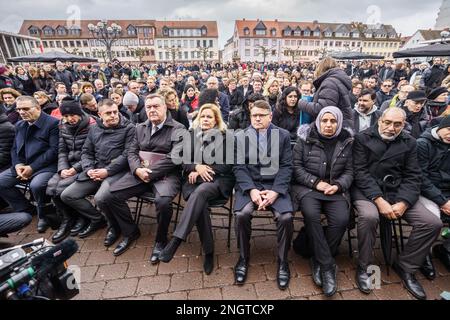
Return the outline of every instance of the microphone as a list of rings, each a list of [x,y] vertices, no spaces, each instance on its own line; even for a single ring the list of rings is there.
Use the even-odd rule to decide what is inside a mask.
[[[63,263],[78,251],[78,244],[72,239],[67,239],[59,244],[52,247],[44,253],[32,259],[30,266],[11,277],[1,285],[0,283],[0,294],[9,289],[14,289],[20,286],[21,284],[26,282],[37,276],[37,278],[43,276],[56,266]]]
[[[49,265],[54,266],[63,263],[67,260],[78,251],[78,245],[75,240],[71,239],[66,239],[61,243],[52,247],[44,253],[35,257],[31,261],[31,266],[34,267],[41,265]]]

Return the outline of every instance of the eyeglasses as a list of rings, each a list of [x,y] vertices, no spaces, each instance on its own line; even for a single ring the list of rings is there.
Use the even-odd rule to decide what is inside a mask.
[[[269,113],[265,114],[252,114],[251,117],[255,119],[259,118],[263,118],[270,115]]]
[[[402,122],[395,122],[388,120],[382,120],[382,122],[386,127],[390,127],[392,124],[394,127],[394,129],[399,129],[403,127],[404,123]]]

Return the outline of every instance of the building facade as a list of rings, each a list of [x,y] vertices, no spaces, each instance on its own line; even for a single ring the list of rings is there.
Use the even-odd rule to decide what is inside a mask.
[[[337,23],[322,23],[317,21],[309,22],[292,22],[253,20],[236,20],[233,37],[226,43],[224,51],[224,62],[231,62],[232,58],[244,61],[284,61],[313,61],[328,53],[344,51],[353,51],[381,55],[390,60],[393,52],[398,51],[401,41],[400,36],[391,25],[372,26],[360,23],[341,24]]]
[[[39,52],[40,48],[40,39],[38,38],[27,36],[6,32],[0,32],[0,63],[7,63],[7,59],[19,56],[32,54],[36,52],[36,48]]]
[[[177,61],[200,61],[204,59],[192,53],[200,45],[211,46],[211,51],[218,56],[218,35],[217,22],[135,20],[109,20],[108,25],[115,23],[120,26],[122,30],[117,40],[112,47],[113,57],[122,62],[135,63],[154,63],[172,61],[169,46],[172,45],[177,48]],[[44,51],[63,51],[88,57],[98,58],[100,62],[107,62],[105,46],[91,34],[87,25],[91,24],[96,25],[100,20],[81,20],[79,25],[70,25],[64,20],[25,20],[22,25],[19,34],[40,38]],[[40,48],[33,48],[36,54]]]

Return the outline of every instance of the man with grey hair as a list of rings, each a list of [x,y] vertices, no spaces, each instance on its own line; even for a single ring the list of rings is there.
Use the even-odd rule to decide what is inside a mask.
[[[16,99],[16,109],[22,119],[16,125],[16,134],[11,153],[12,165],[10,170],[6,170],[0,174],[0,183],[1,197],[13,208],[14,212],[22,212],[31,213],[32,206],[29,200],[25,198],[24,193],[15,187],[18,183],[29,183],[30,191],[37,204],[38,222],[38,232],[45,232],[49,225],[56,229],[58,222],[56,217],[50,214],[47,204],[49,199],[46,195],[47,183],[57,170],[57,164],[59,133],[58,125],[59,121],[43,112],[38,102],[34,97],[26,96],[21,96]]]
[[[219,81],[216,77],[210,76],[212,77],[209,77],[206,83],[207,87],[207,89],[213,89],[218,90],[219,96],[218,95],[219,101],[219,105],[224,121],[228,122],[229,111],[230,109],[230,104],[228,96],[222,92],[219,91]]]
[[[354,175],[354,186],[352,192],[352,200],[358,216],[358,231],[359,261],[356,274],[356,281],[360,290],[368,295],[372,290],[371,276],[368,272],[368,268],[372,262],[377,228],[380,219],[380,215],[389,220],[403,219],[413,227],[407,243],[392,266],[400,277],[407,290],[418,299],[426,299],[426,293],[413,274],[420,269],[430,251],[431,246],[438,236],[443,223],[434,214],[418,201],[420,193],[422,175],[417,158],[417,149],[415,139],[404,131],[406,120],[406,113],[401,108],[388,108],[379,119],[377,124],[356,135],[353,147]]]
[[[72,83],[76,81],[73,75],[70,71],[66,70],[66,66],[61,61],[57,61],[56,64],[56,69],[57,69],[55,73],[55,81],[64,83],[66,87],[69,92],[70,93]]]
[[[145,108],[148,118],[146,122],[137,125],[136,131],[128,153],[128,162],[131,169],[124,177],[112,184],[108,193],[98,205],[106,215],[110,224],[110,229],[105,240],[105,246],[109,247],[117,241],[120,235],[124,237],[113,252],[115,256],[123,254],[139,236],[139,229],[133,219],[127,203],[128,199],[150,192],[155,196],[154,202],[158,218],[158,225],[155,243],[150,259],[152,264],[158,263],[161,250],[166,246],[169,227],[173,212],[171,203],[180,190],[180,167],[174,164],[170,155],[175,143],[172,139],[176,130],[183,130],[184,126],[173,120],[167,110],[164,98],[157,94],[150,94],[145,101]],[[146,154],[149,158],[141,158]]]

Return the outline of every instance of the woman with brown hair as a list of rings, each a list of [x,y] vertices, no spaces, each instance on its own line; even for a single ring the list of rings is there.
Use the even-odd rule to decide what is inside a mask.
[[[32,96],[31,95],[35,92],[35,87],[33,81],[31,77],[25,69],[21,66],[17,66],[15,69],[15,75],[16,83],[20,84],[20,90],[23,94]]]
[[[315,119],[319,113],[324,107],[331,106],[336,106],[342,111],[344,119],[344,125],[347,127],[353,127],[352,112],[352,108],[350,94],[352,87],[352,83],[350,77],[346,74],[344,70],[340,69],[335,59],[330,57],[326,57],[320,61],[315,72],[315,79],[314,84],[316,91],[312,103],[304,100],[299,100],[298,105],[301,111],[307,112]]]
[[[51,114],[53,110],[57,109],[59,105],[55,102],[51,102],[51,98],[46,92],[42,91],[36,91],[33,96],[38,102],[41,107],[41,110],[47,114]]]
[[[21,94],[17,91],[11,88],[4,88],[0,90],[0,104],[1,104],[0,108],[3,108],[8,119],[12,124],[14,124],[20,120],[21,120],[19,114],[16,110],[16,105],[15,101]]]
[[[49,94],[50,93],[51,93],[54,88],[54,80],[52,76],[48,74],[49,73],[42,68],[39,68],[37,73],[34,78],[33,76],[33,81],[37,91],[44,91]]]
[[[210,275],[214,267],[214,241],[208,205],[211,201],[221,199],[229,199],[234,185],[234,178],[231,170],[233,166],[226,164],[226,125],[223,121],[219,107],[213,104],[205,104],[200,109],[199,114],[193,124],[193,128],[190,132],[191,152],[189,163],[183,163],[183,173],[184,181],[182,193],[187,202],[172,238],[166,247],[161,251],[159,260],[167,263],[172,259],[181,242],[186,240],[196,224],[204,251],[204,272]],[[213,163],[205,161],[206,151],[203,157],[203,150],[213,150],[220,153],[212,155],[216,159],[221,160]],[[200,153],[201,161],[196,161]]]

